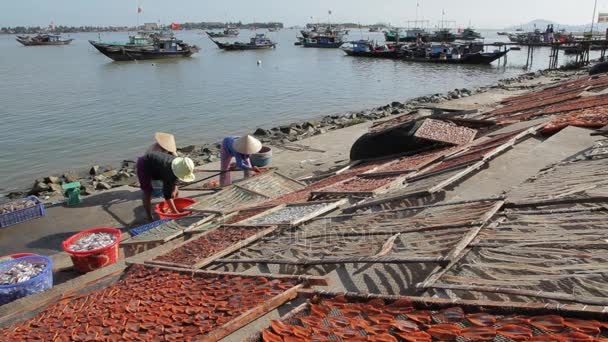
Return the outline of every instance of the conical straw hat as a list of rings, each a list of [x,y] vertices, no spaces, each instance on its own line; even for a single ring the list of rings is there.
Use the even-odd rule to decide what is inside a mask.
[[[242,154],[248,155],[253,154],[259,152],[262,148],[262,143],[258,140],[250,135],[246,135],[234,141],[233,146],[234,150]]]
[[[173,135],[166,133],[158,132],[155,134],[155,138],[157,142],[161,147],[167,151],[175,154],[177,151],[175,139]]]
[[[176,157],[172,162],[172,170],[175,176],[179,179],[185,182],[192,182],[195,180],[195,176],[193,173],[195,165],[193,161],[189,158]]]

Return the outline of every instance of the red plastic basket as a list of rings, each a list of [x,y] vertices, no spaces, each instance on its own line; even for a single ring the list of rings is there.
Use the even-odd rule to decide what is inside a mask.
[[[190,211],[186,211],[182,213],[178,214],[173,214],[163,213],[162,210],[168,207],[168,203],[166,201],[159,204],[155,207],[155,212],[159,215],[160,219],[176,219],[185,217],[190,215],[193,213]],[[188,198],[175,198],[174,202],[177,209],[181,210],[190,206],[196,203],[196,201]]]
[[[121,231],[114,228],[93,228],[74,235],[62,242],[63,248],[70,255],[75,268],[78,272],[86,273],[113,264],[118,260],[119,254],[119,245],[121,237]],[[69,248],[73,243],[87,235],[101,232],[110,233],[116,237],[116,241],[112,244],[99,249],[88,251],[74,251]]]

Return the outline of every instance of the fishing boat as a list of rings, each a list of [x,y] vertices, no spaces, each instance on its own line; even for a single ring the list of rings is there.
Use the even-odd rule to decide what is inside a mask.
[[[502,32],[497,32],[497,35],[502,36],[508,36],[509,34],[509,33],[504,31]]]
[[[25,46],[58,46],[69,45],[74,39],[62,39],[60,35],[50,34],[39,34],[35,36],[17,36],[16,40]]]
[[[239,31],[239,30],[233,27],[228,27],[221,32],[212,32],[206,31],[206,34],[213,38],[229,38],[238,37],[240,32]]]
[[[489,53],[484,52],[483,44],[472,43],[468,44],[423,44],[397,45],[397,44],[381,46],[368,41],[359,41],[355,42],[351,42],[343,47],[343,50],[348,56],[396,59],[405,61],[427,63],[452,64],[490,64],[508,54],[509,50]]]
[[[457,38],[455,34],[452,33],[450,29],[444,28],[436,31],[431,35],[430,40],[432,42],[454,42]]]
[[[479,39],[483,39],[482,35],[471,28],[466,28],[460,32],[456,35],[456,39],[458,40],[473,41]]]
[[[89,41],[98,51],[115,61],[123,61],[146,60],[162,59],[183,58],[190,57],[201,50],[195,45],[190,45],[176,38],[171,31],[162,31],[157,33],[141,32],[135,36],[131,36],[129,42],[124,44],[113,42],[107,43],[96,41]]]
[[[385,41],[390,42],[397,42],[397,35],[399,35],[399,42],[406,42],[404,43],[416,42],[419,36],[423,39],[424,42],[428,41],[429,35],[424,29],[418,28],[414,28],[401,31],[396,30],[384,31]]]
[[[322,34],[324,35],[319,35],[313,38],[302,38],[301,41],[303,47],[308,48],[340,48],[344,43],[342,35],[330,35]]]
[[[278,27],[269,27],[268,30],[270,32],[277,32],[281,29]]]
[[[247,43],[242,42],[226,43],[222,43],[213,39],[211,36],[209,37],[211,41],[215,43],[220,49],[233,51],[236,50],[249,50],[270,49],[276,47],[276,42],[271,40],[264,34],[257,34],[249,40],[251,41]]]
[[[395,48],[395,44],[388,44],[380,45],[373,41],[365,40],[360,40],[348,42],[343,44],[341,48],[347,55],[357,57],[371,57],[375,58],[398,59],[400,55],[399,50]]]

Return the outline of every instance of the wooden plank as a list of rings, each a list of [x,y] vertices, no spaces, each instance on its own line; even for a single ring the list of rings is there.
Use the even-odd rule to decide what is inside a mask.
[[[224,276],[236,276],[244,278],[255,278],[264,277],[274,281],[274,279],[281,280],[290,280],[305,281],[312,286],[327,286],[328,284],[327,279],[324,277],[304,275],[293,275],[271,274],[252,274],[236,272],[228,272],[205,270],[186,268],[163,266],[154,266],[142,264],[143,263],[132,261],[134,262],[128,262],[129,265],[143,265],[147,267],[155,267],[164,270],[193,274],[211,277]]]
[[[383,256],[375,257],[359,257],[337,258],[315,259],[299,260],[257,259],[218,259],[214,262],[225,264],[270,264],[283,265],[306,266],[324,265],[343,264],[353,264],[362,263],[371,264],[386,263],[397,264],[420,263],[433,263],[446,264],[450,261],[442,257],[423,257],[411,258],[389,257]]]
[[[209,342],[215,342],[225,337],[271,311],[290,300],[296,298],[299,290],[303,288],[304,285],[300,284],[278,295],[258,306],[252,309],[247,311],[238,317],[230,321],[218,329],[215,329],[201,338],[200,341]]]
[[[528,290],[509,288],[484,286],[464,285],[450,284],[436,283],[429,287],[448,290],[457,290],[479,292],[498,293],[521,296],[555,300],[575,302],[592,305],[608,306],[608,298],[602,297],[582,297],[563,293],[547,292],[540,290]]]
[[[470,166],[461,172],[457,174],[438,184],[430,189],[429,190],[430,193],[434,193],[442,190],[446,187],[456,182],[462,178],[466,176],[472,172],[486,165],[486,161],[484,160]]]

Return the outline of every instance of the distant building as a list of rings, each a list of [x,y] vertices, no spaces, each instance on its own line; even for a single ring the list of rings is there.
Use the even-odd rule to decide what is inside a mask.
[[[152,31],[157,30],[159,29],[159,25],[156,23],[145,23],[144,26],[144,30],[148,31]]]

